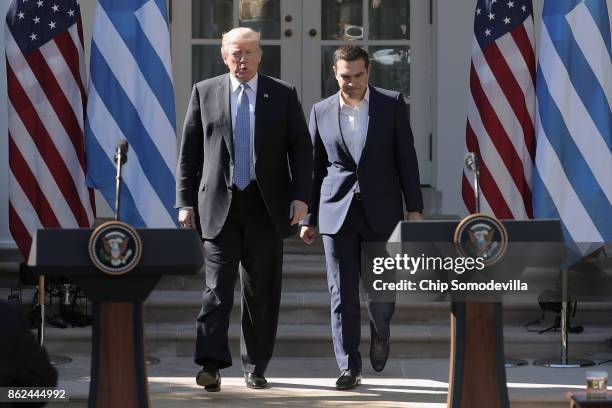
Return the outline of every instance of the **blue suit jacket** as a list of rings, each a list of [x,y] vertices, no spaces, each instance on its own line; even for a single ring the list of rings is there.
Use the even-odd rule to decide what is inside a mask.
[[[370,86],[369,121],[365,144],[359,163],[355,163],[340,132],[339,111],[339,95],[335,94],[313,106],[310,117],[309,127],[314,149],[314,163],[311,211],[301,224],[318,226],[320,234],[334,234],[338,232],[344,221],[353,197],[353,187],[358,179],[368,223],[375,232],[381,234],[390,234],[397,223],[403,219],[402,195],[408,211],[419,211],[423,208],[417,160],[406,105],[400,93]]]

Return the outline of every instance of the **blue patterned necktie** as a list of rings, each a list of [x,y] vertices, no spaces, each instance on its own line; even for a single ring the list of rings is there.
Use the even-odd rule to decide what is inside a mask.
[[[251,158],[250,151],[250,123],[249,100],[246,91],[249,87],[246,83],[240,84],[241,91],[238,97],[237,104],[237,111],[235,129],[234,149],[235,153],[234,183],[240,190],[244,190],[250,183],[250,162]]]

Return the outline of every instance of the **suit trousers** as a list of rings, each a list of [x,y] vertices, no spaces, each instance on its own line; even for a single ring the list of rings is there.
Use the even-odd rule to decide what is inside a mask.
[[[331,321],[334,350],[338,366],[341,371],[346,369],[361,370],[362,366],[361,355],[359,349],[361,334],[360,281],[361,259],[361,243],[366,242],[386,242],[391,233],[382,235],[374,232],[368,223],[362,202],[354,198],[350,206],[344,222],[339,231],[335,234],[323,236],[329,292],[331,296]],[[395,302],[368,302],[368,310],[371,336],[390,338],[390,321],[395,308]]]
[[[236,279],[240,270],[241,294],[241,341],[240,345],[243,371],[263,375],[272,356],[277,329],[281,290],[283,243],[267,210],[256,182],[252,182],[245,190],[240,191],[235,187],[227,219],[220,233],[213,239],[204,240],[205,264],[205,285],[202,308],[197,318],[197,332],[196,347],[194,359],[197,365],[214,366],[220,369],[228,367],[232,364],[228,335]]]

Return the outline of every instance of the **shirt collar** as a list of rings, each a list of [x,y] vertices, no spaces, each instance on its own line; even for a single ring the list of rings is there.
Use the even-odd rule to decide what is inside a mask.
[[[230,73],[229,76],[230,76],[231,88],[232,93],[236,92],[236,91],[239,87],[241,83],[234,75]],[[249,81],[247,83],[250,89],[256,94],[257,94],[258,73],[256,73],[254,77]]]
[[[368,86],[364,95],[364,98],[358,103],[357,107],[363,103],[369,104],[370,91],[369,86]],[[338,92],[338,96],[340,103],[340,109],[342,110],[345,106],[349,108],[354,109],[347,104],[345,102],[340,91]]]

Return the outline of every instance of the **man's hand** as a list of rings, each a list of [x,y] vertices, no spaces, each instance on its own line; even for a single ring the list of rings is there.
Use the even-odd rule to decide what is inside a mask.
[[[407,212],[406,215],[406,219],[409,220],[422,220],[423,218],[421,213],[417,211],[412,211],[414,212]]]
[[[184,228],[195,228],[195,218],[194,209],[192,208],[184,208],[179,210],[179,214],[178,218],[180,225]]]
[[[302,226],[300,232],[300,237],[305,243],[309,245],[313,243],[315,239],[316,234],[315,229],[315,227],[311,226]]]
[[[307,215],[308,209],[308,205],[300,200],[292,200],[290,207],[290,211],[291,225],[294,225],[301,221]]]

